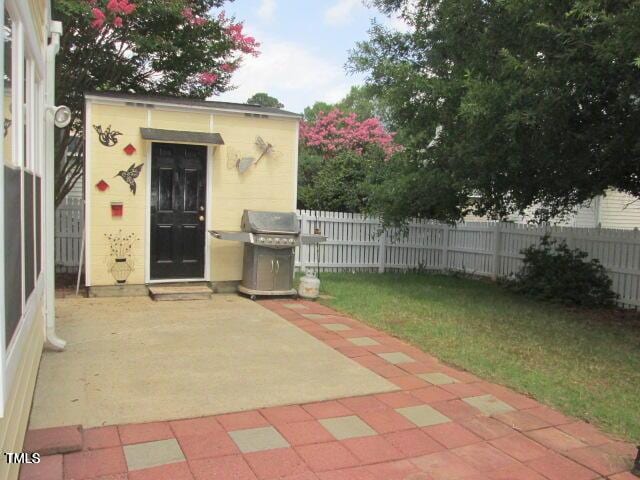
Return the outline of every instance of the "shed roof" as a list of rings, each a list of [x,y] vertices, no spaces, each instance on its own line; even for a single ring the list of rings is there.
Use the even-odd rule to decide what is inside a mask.
[[[100,98],[117,100],[128,102],[155,104],[165,104],[188,107],[206,108],[260,115],[269,115],[301,119],[302,115],[300,114],[272,107],[264,107],[259,105],[239,103],[205,100],[181,97],[131,93],[107,91],[94,92],[85,92],[85,99]]]

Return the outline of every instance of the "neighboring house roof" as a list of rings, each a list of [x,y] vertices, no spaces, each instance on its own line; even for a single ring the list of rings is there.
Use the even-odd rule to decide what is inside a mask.
[[[167,96],[139,94],[105,91],[103,92],[85,92],[85,99],[100,98],[119,100],[127,102],[158,104],[167,104],[187,107],[206,108],[261,115],[269,115],[301,119],[303,115],[273,107],[264,107],[259,105],[216,101],[195,99],[191,98]]]

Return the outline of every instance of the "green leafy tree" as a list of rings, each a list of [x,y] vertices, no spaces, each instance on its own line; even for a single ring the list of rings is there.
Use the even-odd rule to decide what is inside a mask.
[[[223,6],[225,0],[56,0],[52,17],[63,22],[64,27],[56,71],[56,103],[68,105],[72,112],[72,122],[56,136],[56,151],[55,200],[58,205],[83,174],[83,113],[85,92],[102,90],[173,95],[204,99],[228,88],[232,72],[238,67],[242,55],[257,55],[258,42],[243,32],[243,25],[220,12],[214,15],[213,9]]]
[[[264,92],[260,92],[255,94],[247,100],[247,103],[252,104],[260,105],[265,107],[282,108],[285,106],[276,98],[271,96]]]
[[[534,205],[540,220],[566,212],[610,187],[640,196],[640,3],[636,0],[501,0],[421,0],[374,0],[387,13],[400,14],[411,27],[408,33],[395,32],[374,23],[368,41],[360,43],[351,55],[350,68],[368,74],[367,87],[383,101],[406,150],[394,164],[395,170],[374,197],[388,221],[398,222],[412,216],[456,220],[469,211],[498,218]]]

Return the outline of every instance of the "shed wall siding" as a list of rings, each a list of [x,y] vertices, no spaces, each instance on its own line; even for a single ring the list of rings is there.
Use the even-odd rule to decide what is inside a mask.
[[[4,417],[0,418],[0,451],[5,452],[22,452],[23,441],[29,418],[38,368],[43,346],[44,335],[42,311],[39,307],[36,317],[30,326],[30,330],[22,346],[22,358],[14,382],[13,386],[7,401]],[[18,478],[19,468],[17,464],[9,465],[3,460],[0,464],[0,480],[14,480]]]
[[[631,195],[611,189],[606,196],[602,197],[600,211],[600,223],[603,228],[628,229],[640,228],[640,201]]]
[[[243,115],[207,113],[107,104],[91,101],[91,107],[88,175],[86,181],[89,218],[88,223],[88,265],[90,286],[113,285],[115,281],[107,269],[109,244],[105,235],[109,233],[134,233],[138,239],[134,247],[135,269],[126,283],[133,284],[145,284],[145,267],[148,241],[146,237],[147,219],[146,201],[151,143],[141,138],[140,127],[216,133],[220,133],[226,144],[211,147],[212,157],[207,164],[211,171],[210,207],[207,213],[209,226],[214,229],[239,229],[243,209],[295,211],[295,185],[297,177],[295,162],[298,123],[296,119],[247,117]],[[210,254],[210,281],[240,280],[242,272],[242,244],[213,240],[209,242]],[[243,174],[236,171],[234,159],[238,156],[260,156],[255,143],[257,135],[274,145],[277,154],[265,157]],[[119,170],[126,170],[133,162],[145,164],[137,180],[137,192],[135,197],[121,178],[113,178]],[[123,133],[115,147],[106,147],[100,144],[93,125],[109,126]],[[123,202],[125,215],[121,218],[111,218],[110,202]],[[95,186],[102,178],[109,184],[111,188],[100,193]],[[127,156],[122,150],[129,142],[138,150],[131,156]]]

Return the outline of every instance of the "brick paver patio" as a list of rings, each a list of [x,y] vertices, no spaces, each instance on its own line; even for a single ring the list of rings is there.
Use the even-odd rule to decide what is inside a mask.
[[[47,455],[41,463],[22,467],[21,480],[266,480],[273,479],[306,480],[481,480],[588,480],[593,479],[638,480],[629,473],[636,450],[633,445],[610,438],[585,422],[566,417],[528,397],[440,363],[436,358],[381,332],[311,301],[269,300],[260,303],[328,345],[394,383],[400,389],[395,392],[299,405],[291,405],[194,419],[96,428],[83,431],[83,449],[77,452]],[[47,432],[30,432],[27,441],[39,446],[57,437],[55,429]],[[69,434],[69,427],[59,432]]]

